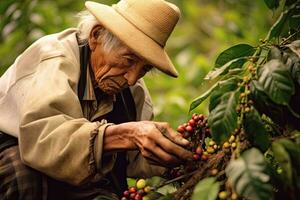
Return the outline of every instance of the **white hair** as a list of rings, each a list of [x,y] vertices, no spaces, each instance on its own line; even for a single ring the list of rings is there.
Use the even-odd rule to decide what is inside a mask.
[[[86,11],[81,11],[83,12],[78,13],[78,16],[79,20],[77,28],[78,28],[78,35],[77,35],[79,42],[80,45],[84,45],[87,44],[90,34],[94,26],[101,25],[100,23],[90,12]],[[98,35],[98,40],[101,45],[102,45],[103,49],[107,54],[111,51],[121,47],[125,45],[124,44],[108,30],[102,26],[100,27],[103,27],[99,30]]]

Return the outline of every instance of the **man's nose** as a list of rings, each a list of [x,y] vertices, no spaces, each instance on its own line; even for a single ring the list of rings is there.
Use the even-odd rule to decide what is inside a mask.
[[[126,81],[127,79],[127,84],[130,86],[136,85],[135,84],[137,81],[139,77],[138,74],[134,73],[127,72],[124,77],[125,77]]]
[[[135,85],[138,79],[141,78],[141,71],[140,67],[135,66],[137,67],[136,68],[128,71],[127,72],[124,76],[124,77],[127,81],[127,83],[130,87],[131,86]]]

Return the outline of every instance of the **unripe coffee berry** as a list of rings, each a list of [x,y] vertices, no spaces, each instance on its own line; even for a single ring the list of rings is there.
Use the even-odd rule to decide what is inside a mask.
[[[211,146],[215,145],[215,142],[214,141],[210,141],[209,144],[209,146]]]
[[[232,148],[236,148],[237,146],[237,145],[234,141],[231,145]]]
[[[215,169],[211,170],[211,175],[215,176],[216,174],[217,176],[218,170],[219,169]]]
[[[230,147],[230,143],[226,142],[224,142],[223,147],[227,149],[228,148]]]
[[[218,196],[219,196],[220,199],[226,199],[228,195],[229,194],[225,191],[221,191]]]
[[[137,189],[142,189],[146,186],[146,182],[145,179],[139,179],[136,184]]]
[[[230,144],[231,143],[235,141],[235,136],[233,135],[231,135],[229,139]]]
[[[147,186],[144,188],[144,192],[149,193],[151,191],[151,187],[150,186]]]
[[[232,193],[231,198],[231,200],[237,200],[238,199],[238,195],[236,193]]]
[[[215,152],[215,149],[211,147],[208,147],[207,150],[208,153],[211,154]]]

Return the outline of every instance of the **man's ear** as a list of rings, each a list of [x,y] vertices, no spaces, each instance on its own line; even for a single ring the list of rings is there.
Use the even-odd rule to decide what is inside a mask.
[[[99,32],[103,27],[101,25],[97,25],[93,27],[90,33],[88,41],[89,46],[91,51],[94,51],[96,47],[99,42],[98,41]]]

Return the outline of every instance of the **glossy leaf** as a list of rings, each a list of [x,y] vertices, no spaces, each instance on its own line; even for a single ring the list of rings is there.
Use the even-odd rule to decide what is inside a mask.
[[[254,146],[258,148],[262,151],[264,152],[269,148],[270,144],[269,136],[260,117],[260,116],[256,110],[254,109],[248,113],[245,114],[244,124],[244,128],[249,140]]]
[[[274,154],[275,159],[277,160],[279,164],[282,169],[282,172],[283,180],[287,181],[287,182],[290,186],[293,184],[292,177],[292,170],[291,159],[288,153],[284,147],[283,145],[276,141],[272,143],[272,150]]]
[[[214,200],[217,198],[220,186],[221,185],[217,182],[215,177],[208,177],[210,178],[206,178],[198,182],[197,185],[196,185],[192,195],[192,200]]]
[[[196,108],[198,106],[212,94],[216,91],[214,90],[222,90],[222,93],[221,91],[220,96],[226,92],[231,91],[237,88],[237,82],[236,78],[230,78],[230,79],[222,81],[219,81],[217,82],[213,85],[204,93],[192,101],[191,105],[190,106],[189,112]],[[229,88],[227,87],[231,87],[231,89],[229,90]]]
[[[243,64],[246,60],[245,61],[245,57],[254,55],[255,49],[255,48],[247,44],[238,44],[227,49],[220,54],[216,60],[215,65],[216,68],[218,68],[235,59],[243,57],[244,59],[236,61],[238,62],[242,62],[239,64]],[[233,63],[232,64],[233,66]]]
[[[267,8],[273,9],[277,9],[279,5],[279,0],[264,0],[265,4],[269,7]]]
[[[284,147],[289,154],[291,158],[292,164],[293,162],[297,169],[300,169],[300,145],[295,143],[290,140],[286,139],[281,139],[277,141],[279,143],[284,146]]]
[[[208,99],[206,98],[210,96],[209,95],[213,92],[215,88],[217,88],[220,83],[218,82],[216,83],[203,94],[198,97],[192,101],[191,106],[190,104],[189,112],[193,110],[197,107],[206,99]]]
[[[153,191],[150,192],[145,196],[149,198],[148,199],[152,200],[156,200],[164,196],[161,194],[161,193]]]
[[[287,9],[283,11],[277,20],[273,25],[269,31],[267,37],[267,39],[278,38],[281,34],[284,28],[288,23],[287,23],[290,18],[290,15],[294,10],[296,6],[296,4],[293,4]]]
[[[286,120],[285,117],[284,111],[286,110],[285,106],[280,105],[276,104],[268,97],[260,83],[254,80],[255,81],[251,81],[250,87],[251,91],[251,99],[253,99],[255,103],[254,105],[257,110],[262,114],[266,114],[268,116],[276,123],[280,125],[284,124]]]
[[[217,88],[215,88],[213,92],[211,94],[209,105],[209,111],[211,111],[220,103],[222,95],[225,93],[236,90],[238,86],[238,82],[236,78],[232,78],[222,82],[221,81]]]
[[[222,96],[221,101],[211,112],[208,119],[208,123],[210,128],[211,128],[212,134],[213,139],[218,143],[224,142],[227,138],[228,139],[232,132],[237,126],[237,115],[236,111],[237,101],[236,93],[234,92],[228,92]]]
[[[239,57],[241,58],[237,58],[230,61],[225,64],[221,67],[217,68],[215,68],[208,73],[205,77],[204,79],[207,80],[211,80],[217,78],[218,76],[226,74],[229,70],[233,64],[239,61],[246,59],[248,57]]]
[[[263,155],[259,150],[255,148],[251,148],[243,153],[240,157],[236,160],[231,161],[226,168],[226,174],[234,189],[237,193],[247,199],[256,200],[263,200],[267,199],[269,200],[273,199],[273,195],[272,186],[268,183],[270,179],[269,175],[265,173],[266,169],[266,163]]]
[[[288,71],[284,65],[280,60],[274,59],[268,62],[262,67],[259,69],[258,74],[258,81],[262,86],[266,94],[270,97],[272,101],[279,104],[286,105],[289,103],[291,97],[294,93],[294,84],[292,79]]]

